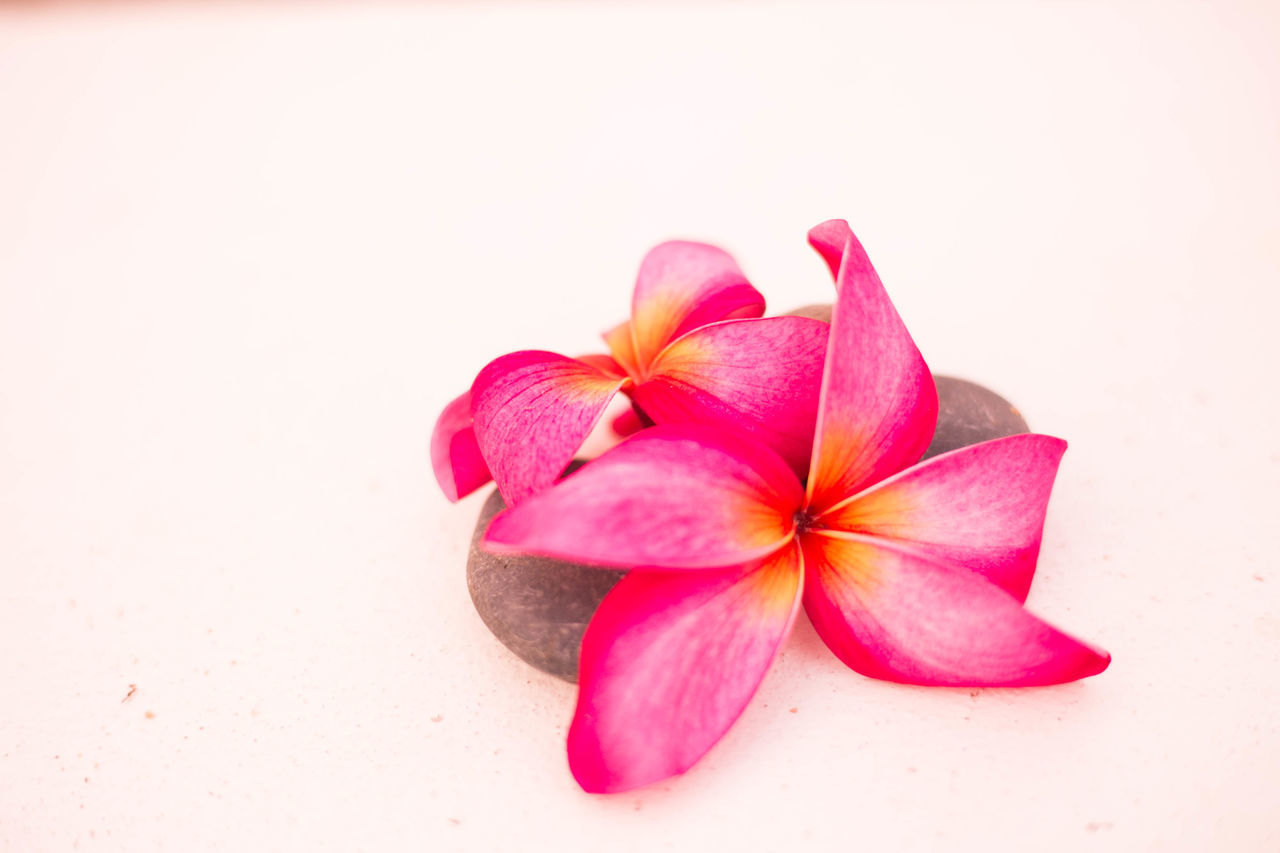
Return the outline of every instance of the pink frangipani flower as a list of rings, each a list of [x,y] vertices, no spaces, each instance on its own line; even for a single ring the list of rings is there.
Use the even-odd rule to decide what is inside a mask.
[[[489,549],[536,553],[578,562],[633,568],[605,599],[583,637],[578,702],[568,741],[571,770],[588,792],[619,792],[683,773],[719,740],[753,696],[802,607],[829,648],[852,669],[871,677],[921,685],[986,686],[1043,685],[1079,679],[1105,670],[1110,656],[1049,625],[1023,608],[1039,551],[1047,503],[1065,442],[1045,435],[1021,434],[956,450],[916,464],[930,441],[937,415],[936,392],[929,372],[858,241],[843,221],[831,221],[811,231],[810,240],[836,269],[838,294],[830,332],[809,476],[804,484],[778,454],[751,437],[694,424],[641,431],[545,492],[494,518],[484,540]]]
[[[571,358],[546,351],[520,351],[497,358],[481,370],[470,390],[448,405],[432,433],[431,454],[436,478],[448,498],[455,501],[494,478],[506,502],[513,506],[555,482],[618,392],[626,393],[650,421],[661,424],[702,423],[757,437],[778,452],[801,474],[807,467],[829,326],[819,321],[798,317],[760,318],[765,302],[726,252],[705,244],[675,241],[656,246],[642,261],[633,296],[631,319],[603,335],[612,354]],[[642,424],[633,417],[628,428],[637,429]]]

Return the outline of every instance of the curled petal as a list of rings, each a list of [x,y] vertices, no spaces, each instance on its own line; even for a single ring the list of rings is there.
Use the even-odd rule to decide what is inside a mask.
[[[820,255],[827,264],[834,279],[838,278],[839,271],[846,243],[851,239],[857,240],[846,220],[839,219],[827,220],[811,229],[808,234],[809,243]]]
[[[607,596],[588,627],[582,645],[578,703],[567,741],[571,771],[585,791],[597,793],[625,791],[685,772],[720,739],[747,706],[790,630],[799,606],[801,582],[798,548],[793,543],[760,564],[701,572],[631,572]]]
[[[959,686],[1022,686],[1061,683],[1094,675],[1106,669],[1111,656],[1063,633],[1026,611],[1016,599],[972,571],[878,544],[874,537],[840,533],[813,533],[803,537],[806,571],[805,608],[819,635],[841,660],[863,675],[904,683]]]
[[[544,492],[497,516],[485,534],[485,546],[491,550],[534,553],[574,562],[630,568],[700,569],[739,565],[763,557],[784,545],[794,533],[794,513],[803,498],[799,482],[780,457],[759,443],[717,434],[715,430],[699,426],[658,426],[636,434]]]
[[[845,243],[837,280],[838,294],[832,318],[808,488],[811,508],[819,512],[918,461],[930,442],[937,421],[937,393],[928,368],[892,304],[863,249],[850,232]]]
[[[481,371],[472,387],[472,404],[477,442],[507,505],[515,505],[552,484],[561,474],[604,411],[624,380],[606,375],[586,363],[557,354],[539,351],[521,351],[497,358]]]
[[[807,473],[829,326],[819,321],[800,317],[774,317],[718,323],[695,329],[666,347],[652,363],[649,381],[637,385],[631,393],[637,404],[657,423],[704,423],[732,433],[751,435],[770,446],[785,459],[799,477]]]
[[[430,442],[430,451],[433,468],[438,484],[449,500],[456,502],[485,484],[492,478],[482,456],[474,434],[471,405],[471,394],[469,390],[447,405],[436,423]]]
[[[1034,574],[1050,492],[1067,442],[1046,435],[1020,434],[965,447],[930,459],[876,485],[826,513],[820,521],[827,527],[875,536],[932,557],[976,571],[1020,601],[1025,601]]]
[[[751,286],[732,257],[722,250],[705,244],[680,241],[662,243],[650,251],[642,261],[633,296],[631,326],[636,364],[641,371],[634,378],[643,379],[645,369],[667,344],[686,332],[699,326],[722,320],[762,316],[765,306],[763,296]],[[623,361],[615,350],[615,358]]]

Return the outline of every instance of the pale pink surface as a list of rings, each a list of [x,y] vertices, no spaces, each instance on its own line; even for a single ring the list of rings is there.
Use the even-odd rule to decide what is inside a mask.
[[[818,634],[844,663],[866,676],[915,684],[963,686],[1017,686],[1055,684],[1094,675],[1107,668],[1111,655],[1071,638],[1027,612],[1017,600],[973,571],[882,545],[877,537],[829,532],[802,536],[806,574],[804,606]]]
[[[732,434],[751,435],[770,446],[787,460],[799,477],[807,473],[828,331],[826,323],[799,317],[774,317],[765,319],[722,322],[695,329],[663,348],[650,367],[650,380],[637,384],[631,393],[638,406],[657,423],[703,423]]]
[[[430,444],[430,456],[437,483],[450,501],[457,501],[492,479],[476,441],[471,410],[471,394],[469,390],[448,404],[438,419],[432,434]]]
[[[640,567],[695,569],[731,566],[761,558],[785,544],[793,534],[792,514],[802,500],[801,486],[784,461],[762,444],[723,435],[713,427],[691,426],[659,426],[640,432],[544,492],[496,516],[485,535],[484,544],[492,550],[527,552],[570,560],[625,568]]]
[[[0,849],[16,851],[542,851],[568,853],[735,850],[1038,851],[1251,851],[1280,849],[1280,590],[1274,365],[1280,364],[1277,117],[1280,9],[1254,1],[1002,4],[998,23],[973,7],[929,1],[907,4],[406,4],[34,3],[0,5],[0,659]],[[1017,404],[1033,426],[1072,441],[1051,505],[1030,608],[1116,654],[1104,677],[1038,690],[908,688],[858,677],[829,653],[803,617],[739,723],[689,774],[616,798],[582,794],[563,755],[576,690],[510,655],[477,619],[461,574],[480,497],[447,503],[430,475],[425,444],[436,417],[482,364],[505,347],[591,351],[593,333],[623,312],[639,251],[668,235],[720,241],[741,260],[775,311],[831,298],[831,281],[795,230],[835,212],[851,216],[934,370],[983,382]]]
[[[568,740],[569,764],[579,784],[590,793],[630,790],[684,772],[706,753],[737,719],[756,691],[789,632],[800,605],[801,581],[798,546],[790,545],[755,565],[697,572],[633,572],[626,576],[605,599],[583,637],[579,698]]]
[[[836,284],[838,295],[833,311],[810,473],[806,487],[811,511],[820,511],[920,460],[932,437],[937,419],[937,397],[931,373],[888,297],[862,246],[840,219],[817,227],[821,235],[835,229],[847,232]]]
[[[823,525],[891,540],[907,549],[976,571],[1021,601],[1025,600],[1033,579],[1050,494],[1066,442],[1047,435],[1023,434],[981,443],[934,457],[878,484],[828,511],[822,518]]]
[[[625,380],[601,373],[597,368],[575,359],[544,351],[522,351],[499,357],[480,371],[471,390],[476,440],[507,503],[516,504],[550,485],[565,469]]]
[[[685,241],[669,241],[650,250],[642,261],[634,289],[630,325],[633,349],[618,357],[622,360],[634,354],[640,374],[636,380],[645,379],[650,363],[666,345],[684,333],[703,325],[720,320],[757,317],[763,314],[765,306],[764,298],[747,280],[733,258],[721,249],[710,245]]]

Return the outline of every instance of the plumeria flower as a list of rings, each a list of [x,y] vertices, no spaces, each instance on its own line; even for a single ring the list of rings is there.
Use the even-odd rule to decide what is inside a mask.
[[[702,426],[659,427],[636,434],[552,488],[495,518],[485,536],[486,547],[614,567],[635,568],[608,594],[583,637],[577,707],[567,742],[571,769],[585,791],[625,791],[684,772],[718,741],[747,705],[803,607],[825,644],[849,667],[867,676],[910,684],[968,686],[1044,685],[1101,673],[1110,655],[1060,631],[1023,609],[1039,550],[1047,503],[1065,442],[1029,433],[988,441],[917,462],[929,443],[937,417],[937,396],[930,373],[858,241],[840,220],[812,230],[810,240],[837,270],[837,290],[808,479],[804,484],[778,454],[748,435]]]
[[[604,334],[611,354],[572,358],[545,351],[517,351],[494,360],[480,372],[470,390],[449,404],[435,426],[431,444],[433,468],[445,496],[456,501],[493,478],[510,506],[550,486],[559,477],[618,392],[626,393],[650,423],[671,424],[698,422],[753,436],[769,445],[801,473],[807,468],[828,329],[823,322],[801,317],[761,318],[765,301],[726,252],[705,244],[674,241],[654,247],[642,261],[633,296],[631,320]],[[643,423],[634,416],[628,430]]]

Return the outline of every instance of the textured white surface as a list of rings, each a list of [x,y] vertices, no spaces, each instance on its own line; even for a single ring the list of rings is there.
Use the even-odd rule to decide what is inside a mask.
[[[928,850],[1273,850],[1280,846],[1280,526],[1276,319],[1280,311],[1280,14],[1259,4],[923,4],[599,7],[583,3],[510,5],[6,7],[0,15],[0,844],[9,850]],[[933,368],[985,382],[1019,404],[1034,427],[1071,440],[1051,510],[1032,608],[1114,653],[1112,669],[1086,682],[1043,690],[935,690],[879,684],[847,672],[803,625],[737,728],[688,776],[632,795],[595,799],[576,790],[562,754],[574,689],[529,669],[488,636],[467,599],[462,562],[480,497],[449,506],[431,482],[425,441],[435,415],[487,359],[511,349],[597,350],[594,334],[625,316],[634,269],[650,244],[677,235],[724,244],[779,310],[828,297],[830,280],[803,233],[830,215],[852,220]]]

